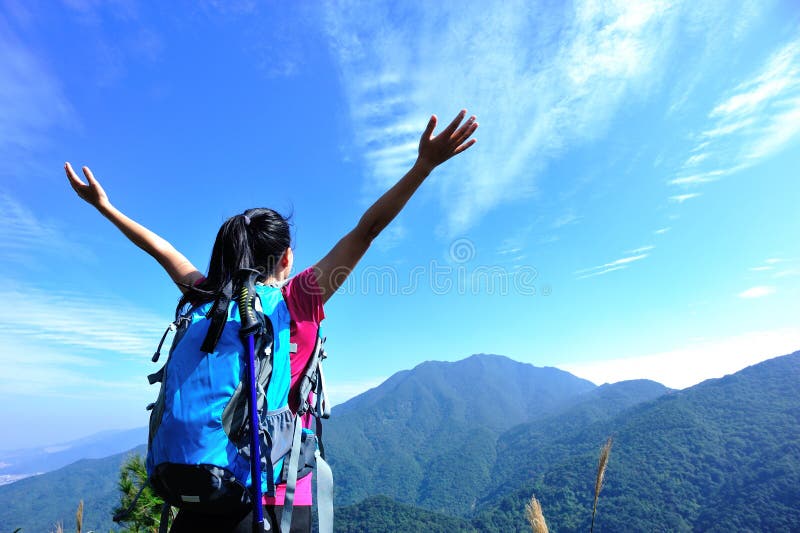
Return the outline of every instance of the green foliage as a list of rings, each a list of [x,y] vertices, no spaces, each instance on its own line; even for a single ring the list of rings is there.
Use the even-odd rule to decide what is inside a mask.
[[[133,454],[121,466],[118,486],[121,493],[119,505],[114,509],[114,514],[128,510],[138,493],[138,498],[128,514],[121,522],[127,526],[124,533],[133,533],[158,532],[163,504],[163,500],[157,496],[149,485],[145,486],[148,477],[146,470],[144,456],[137,454]]]
[[[337,509],[335,520],[335,529],[337,533],[361,533],[365,531],[372,533],[394,533],[398,531],[424,531],[428,533],[477,533],[476,529],[466,520],[447,516],[397,502],[384,496],[376,496],[367,499],[357,504]]]

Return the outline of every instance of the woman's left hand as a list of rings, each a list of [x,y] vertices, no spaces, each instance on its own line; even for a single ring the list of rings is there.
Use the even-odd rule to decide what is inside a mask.
[[[461,125],[467,110],[461,110],[453,120],[440,134],[432,136],[437,123],[437,115],[432,115],[420,141],[419,148],[418,163],[430,170],[472,146],[477,140],[469,139],[478,127],[475,115],[471,116]]]

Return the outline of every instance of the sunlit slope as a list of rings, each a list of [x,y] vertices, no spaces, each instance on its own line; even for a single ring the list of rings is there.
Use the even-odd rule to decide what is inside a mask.
[[[598,449],[606,436],[613,435],[615,439],[596,524],[600,531],[690,531],[789,531],[800,527],[800,397],[800,351],[756,365],[724,378],[707,381],[631,408],[610,419],[599,419],[592,423],[580,409],[540,423],[532,423],[503,436],[498,447],[506,461],[497,463],[497,471],[511,482],[482,501],[477,523],[484,529],[502,531],[524,530],[520,520],[525,498],[535,492],[544,507],[546,517],[559,531],[588,530]]]
[[[462,515],[470,512],[492,478],[492,468],[496,460],[496,442],[501,433],[520,423],[537,419],[559,410],[580,395],[596,388],[593,384],[556,368],[539,368],[494,355],[477,355],[454,363],[428,362],[394,376],[378,387],[335,409],[325,435],[327,449],[337,476],[337,504],[346,505],[370,496],[383,494],[407,503],[422,505],[432,510]]]

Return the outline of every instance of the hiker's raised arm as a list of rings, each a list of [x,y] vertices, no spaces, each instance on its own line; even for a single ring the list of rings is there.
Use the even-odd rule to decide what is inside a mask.
[[[417,160],[409,171],[390,189],[379,198],[363,215],[355,228],[342,238],[315,266],[318,284],[322,291],[323,301],[327,301],[344,282],[369,247],[371,243],[396,216],[434,168],[473,145],[476,139],[469,139],[478,126],[473,115],[462,124],[467,111],[463,109],[440,134],[433,136],[437,121],[436,115],[432,116],[420,140]]]
[[[81,199],[93,206],[119,229],[131,241],[158,261],[178,287],[184,292],[187,285],[191,286],[202,274],[192,264],[188,259],[179,252],[166,240],[128,217],[111,204],[106,193],[89,168],[85,166],[82,169],[88,183],[84,183],[74,171],[69,162],[64,164],[65,172],[72,187]]]

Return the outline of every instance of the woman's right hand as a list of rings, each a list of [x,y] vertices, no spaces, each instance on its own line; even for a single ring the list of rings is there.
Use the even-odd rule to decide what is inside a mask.
[[[81,168],[89,184],[83,182],[74,171],[70,163],[66,162],[64,167],[68,179],[72,187],[78,195],[82,199],[96,208],[100,208],[109,205],[108,196],[100,184],[94,177],[90,169],[85,166]]]
[[[462,121],[466,115],[466,110],[462,109],[449,125],[438,135],[432,136],[438,121],[436,115],[431,116],[428,124],[420,139],[417,163],[421,165],[429,172],[439,165],[456,155],[471,147],[477,141],[470,138],[478,126],[475,115],[470,117],[461,125]]]

